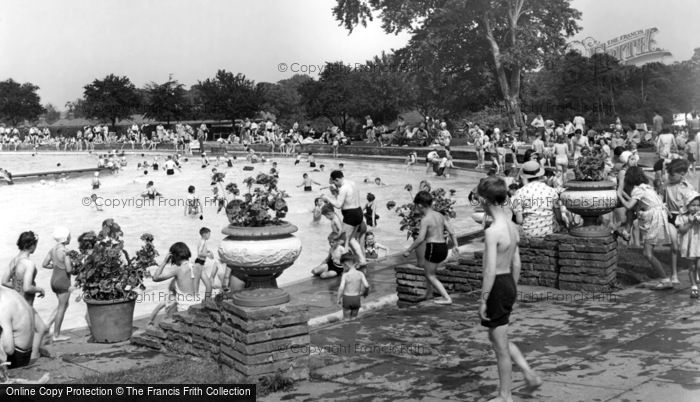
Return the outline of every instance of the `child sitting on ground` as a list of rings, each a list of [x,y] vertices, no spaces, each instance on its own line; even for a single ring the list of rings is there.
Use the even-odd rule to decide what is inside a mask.
[[[305,192],[311,192],[312,190],[312,184],[320,185],[320,183],[318,183],[313,180],[309,177],[307,173],[303,173],[303,182],[299,185],[296,187],[298,188],[303,186]]]
[[[343,266],[341,260],[341,258],[346,252],[344,245],[346,237],[344,232],[339,235],[335,232],[333,232],[327,236],[330,248],[327,258],[310,272],[314,275],[319,276],[324,279],[328,278],[332,278],[342,274],[343,272]]]
[[[355,257],[350,254],[344,254],[340,261],[343,265],[346,271],[342,276],[338,291],[337,303],[342,305],[343,309],[343,319],[351,319],[357,317],[361,304],[361,297],[368,294],[370,286],[364,274],[356,269],[356,264]]]
[[[389,249],[385,246],[376,242],[374,233],[372,231],[368,231],[365,236],[365,242],[364,246],[365,250],[365,255],[367,259],[379,259],[378,250],[384,250],[386,258],[388,254]]]

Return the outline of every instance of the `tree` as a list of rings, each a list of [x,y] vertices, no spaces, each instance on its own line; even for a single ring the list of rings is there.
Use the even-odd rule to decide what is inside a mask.
[[[87,117],[111,121],[114,128],[118,119],[123,119],[128,118],[135,113],[141,104],[141,98],[136,88],[126,76],[120,77],[110,74],[102,80],[96,80],[84,87],[84,101],[83,108]]]
[[[224,70],[218,70],[215,78],[197,82],[192,91],[197,95],[197,111],[210,118],[233,120],[253,115],[259,108],[262,103],[260,93],[256,89],[254,81],[248,79],[242,74],[235,75]]]
[[[60,119],[61,115],[60,111],[57,110],[53,105],[49,103],[44,107],[45,109],[44,118],[47,124],[50,124]]]
[[[302,102],[302,98],[299,92],[299,88],[305,83],[312,80],[308,75],[297,74],[288,79],[281,80],[276,83],[258,83],[257,88],[262,98],[261,110],[275,115],[279,123],[290,126],[295,122],[300,122],[306,119],[306,114]]]
[[[576,22],[580,17],[580,12],[570,7],[570,0],[405,0],[338,0],[333,12],[337,20],[351,32],[359,24],[366,26],[368,20],[373,21],[373,12],[380,12],[383,30],[388,33],[411,32],[414,47],[421,45],[432,48],[437,53],[445,52],[465,58],[468,64],[477,68],[485,62],[484,48],[490,53],[490,66],[513,125],[523,127],[524,123],[521,112],[520,99],[521,76],[523,72],[540,66],[544,60],[545,55],[559,53],[564,49],[566,37],[573,35],[580,29]]]
[[[346,131],[349,119],[354,116],[360,116],[365,109],[361,81],[356,79],[358,75],[353,75],[353,69],[340,62],[327,62],[317,81],[309,81],[303,84],[299,90],[302,97],[302,101],[308,113],[312,118],[321,117],[326,117],[335,125]]]
[[[82,99],[77,99],[74,101],[70,101],[66,102],[65,106],[67,111],[68,118],[82,118],[86,117],[85,106],[85,101]]]
[[[162,84],[158,84],[153,82],[147,85],[144,90],[145,95],[144,104],[144,116],[160,121],[165,121],[169,125],[171,121],[179,121],[189,114],[190,104],[186,96],[186,92],[184,85],[175,80],[170,80]]]
[[[41,105],[39,96],[36,92],[40,87],[30,83],[21,84],[9,78],[8,80],[0,82],[0,120],[6,121],[14,126],[26,120],[31,121],[35,120],[38,116],[44,112],[44,108]]]

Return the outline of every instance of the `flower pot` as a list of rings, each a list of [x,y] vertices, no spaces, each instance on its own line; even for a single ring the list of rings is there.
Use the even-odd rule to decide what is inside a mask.
[[[272,225],[260,227],[242,227],[230,225],[222,229],[222,233],[226,235],[219,247],[218,252],[220,259],[230,267],[232,274],[246,283],[246,287],[243,291],[234,292],[232,296],[234,303],[242,306],[253,307],[269,306],[289,302],[289,293],[277,287],[276,279],[283,271],[294,263],[300,254],[302,248],[300,240],[292,234],[298,230],[297,226],[287,223],[280,225]]]
[[[90,328],[93,340],[98,343],[113,343],[129,340],[132,334],[133,316],[136,300],[99,300],[83,299],[87,305],[87,310],[90,321]]]
[[[572,180],[565,184],[566,190],[560,194],[560,199],[563,205],[570,211],[583,217],[583,226],[570,229],[569,233],[573,236],[584,237],[604,237],[610,235],[610,229],[597,223],[599,217],[605,214],[612,212],[616,207],[618,199],[615,182],[609,181],[580,181]]]

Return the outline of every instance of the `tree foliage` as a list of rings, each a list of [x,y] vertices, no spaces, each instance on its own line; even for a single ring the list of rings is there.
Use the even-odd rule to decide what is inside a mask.
[[[278,122],[287,126],[291,126],[295,122],[300,122],[306,120],[305,111],[302,104],[302,99],[299,88],[307,82],[313,79],[307,75],[296,74],[290,78],[282,80],[276,83],[258,83],[256,87],[262,98],[261,111],[270,113],[276,116]]]
[[[246,116],[250,116],[257,112],[262,102],[262,98],[253,81],[248,79],[242,74],[235,74],[222,70],[218,70],[216,76],[199,82],[193,88],[197,96],[198,112],[206,115],[211,118],[220,119],[228,119],[232,120]]]
[[[100,80],[96,80],[84,87],[84,102],[82,106],[87,117],[111,121],[113,128],[118,120],[128,118],[136,112],[141,104],[141,98],[136,88],[126,76],[119,77],[111,74]]]
[[[171,121],[179,121],[186,117],[190,110],[190,103],[186,95],[186,91],[183,84],[181,84],[176,80],[170,80],[162,84],[152,82],[145,87],[144,111],[145,116],[160,121],[166,121],[169,125]]]
[[[500,90],[501,98],[509,111],[513,125],[524,126],[520,111],[520,80],[523,72],[537,67],[542,64],[546,55],[559,53],[564,49],[566,37],[574,34],[580,29],[576,22],[580,17],[580,12],[570,7],[569,0],[350,0],[338,0],[333,12],[337,20],[351,32],[359,24],[366,26],[367,21],[372,21],[377,12],[386,33],[410,32],[412,37],[408,46],[415,60],[426,60],[431,55],[443,59],[443,64],[453,68],[462,65],[461,70],[476,79],[484,74],[484,63],[486,63]],[[437,86],[433,78],[433,89]]]
[[[49,103],[45,107],[44,105],[45,112],[43,113],[44,119],[45,120],[47,124],[51,124],[56,121],[60,119],[61,115],[60,111],[57,110],[53,105]]]
[[[36,91],[40,88],[32,83],[27,83],[21,84],[9,78],[8,80],[0,82],[0,121],[5,121],[15,126],[24,121],[32,121],[45,111],[40,102],[40,98]]]

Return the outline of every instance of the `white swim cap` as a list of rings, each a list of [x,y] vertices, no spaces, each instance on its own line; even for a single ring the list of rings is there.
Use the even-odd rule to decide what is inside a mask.
[[[57,242],[62,243],[68,240],[69,235],[70,237],[70,232],[68,228],[61,226],[55,228],[53,233],[53,237]]]
[[[621,153],[619,157],[620,162],[624,164],[627,164],[629,160],[632,155],[632,152],[628,151],[625,151]]]

